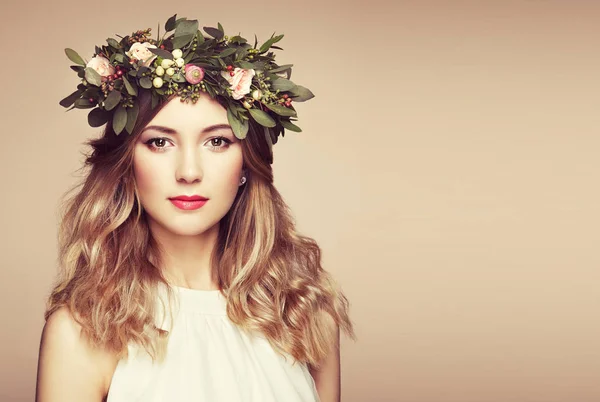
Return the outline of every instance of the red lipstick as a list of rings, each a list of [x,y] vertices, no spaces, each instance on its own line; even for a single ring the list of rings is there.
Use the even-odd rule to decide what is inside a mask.
[[[185,210],[194,210],[199,208],[203,206],[208,200],[208,198],[197,195],[188,196],[184,195],[174,197],[168,198],[174,205],[180,209]]]

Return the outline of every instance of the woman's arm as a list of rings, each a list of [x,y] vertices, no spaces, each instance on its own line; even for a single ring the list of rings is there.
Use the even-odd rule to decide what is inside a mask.
[[[101,402],[106,395],[117,361],[113,355],[91,347],[81,334],[81,328],[72,316],[66,307],[61,307],[49,316],[42,332],[39,354],[35,402]]]
[[[328,313],[324,315],[328,318],[327,323],[329,330],[336,334],[328,355],[323,361],[321,366],[317,369],[309,365],[309,371],[315,381],[316,388],[319,395],[320,402],[341,402],[341,396],[340,351],[340,336],[339,327]]]

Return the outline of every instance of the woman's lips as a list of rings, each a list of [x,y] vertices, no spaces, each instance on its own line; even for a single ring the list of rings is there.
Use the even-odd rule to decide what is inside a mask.
[[[207,199],[203,200],[187,200],[176,198],[169,199],[173,204],[174,205],[180,209],[185,210],[193,210],[197,209],[201,207],[208,201]]]

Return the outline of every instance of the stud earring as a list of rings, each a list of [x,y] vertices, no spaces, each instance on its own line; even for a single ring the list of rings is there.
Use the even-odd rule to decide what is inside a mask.
[[[247,177],[243,176],[240,181],[240,185],[241,185],[245,184],[246,180],[246,178]]]

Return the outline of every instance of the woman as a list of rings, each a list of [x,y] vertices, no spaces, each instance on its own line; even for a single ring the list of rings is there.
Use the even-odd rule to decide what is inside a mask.
[[[212,37],[205,37],[197,29],[197,21],[171,17],[164,28],[175,33],[154,40],[149,38],[149,30],[137,31],[118,42],[110,38],[88,63],[70,49],[66,51],[83,83],[78,90],[61,102],[64,107],[92,108],[88,118],[92,127],[108,123],[101,137],[88,142],[93,150],[86,160],[88,171],[81,186],[67,202],[59,233],[61,274],[49,298],[40,348],[36,402],[105,401],[114,402],[153,401],[312,401],[331,402],[340,400],[339,327],[354,339],[346,298],[320,263],[320,250],[315,241],[296,232],[290,211],[273,185],[272,146],[285,128],[299,130],[290,120],[296,115],[290,102],[311,99],[310,91],[289,81],[291,67],[275,65],[271,49],[280,36],[252,48],[242,37],[227,38],[220,27],[203,29]]]

